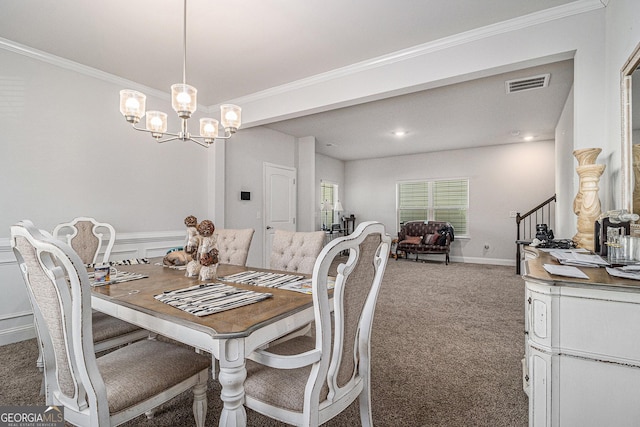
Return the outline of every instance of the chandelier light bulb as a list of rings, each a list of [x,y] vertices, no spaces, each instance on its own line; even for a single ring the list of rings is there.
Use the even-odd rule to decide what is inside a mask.
[[[221,123],[225,130],[231,133],[235,133],[241,124],[241,108],[235,105],[229,104],[224,104],[220,106],[221,112]]]
[[[172,96],[172,107],[181,118],[186,119],[190,118],[191,114],[196,111],[197,105],[197,91],[195,87],[185,84],[175,84],[171,86]]]
[[[146,121],[146,129],[151,132],[152,136],[157,139],[163,136],[163,135],[167,130],[167,114],[159,111],[148,111]]]
[[[219,124],[217,120],[210,118],[200,118],[200,136],[204,138],[206,143],[213,143],[218,136],[218,126]]]
[[[190,103],[191,99],[191,98],[188,93],[182,92],[177,95],[177,101],[182,105],[187,105]]]
[[[127,121],[131,123],[138,123],[145,113],[146,96],[142,93],[134,90],[127,90],[120,90],[120,111]]]
[[[125,103],[125,104],[127,111],[136,111],[139,109],[140,105],[139,101],[137,99],[133,98],[128,98]]]

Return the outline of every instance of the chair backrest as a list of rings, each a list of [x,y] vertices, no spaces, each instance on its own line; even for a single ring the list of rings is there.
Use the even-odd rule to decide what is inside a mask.
[[[254,229],[216,229],[214,234],[219,252],[219,263],[245,266],[247,259],[253,235],[254,235]]]
[[[305,402],[316,401],[340,404],[341,399],[348,395],[356,397],[362,388],[370,379],[370,345],[373,317],[377,299],[389,255],[391,239],[380,222],[362,222],[351,235],[332,240],[321,252],[313,270],[312,286],[315,315],[316,339],[316,349],[321,350],[321,357],[316,369],[312,369],[305,391]],[[330,307],[330,298],[327,287],[332,261],[344,251],[349,251],[348,259],[338,265],[333,294],[333,303]],[[332,311],[335,324],[332,329]]]
[[[114,227],[107,223],[100,223],[93,218],[85,217],[77,217],[70,222],[58,224],[53,231],[53,236],[66,242],[77,253],[84,264],[93,264],[97,262],[99,253],[104,249],[104,253],[101,262],[108,262],[115,241],[116,235]]]
[[[91,291],[87,271],[78,255],[65,243],[39,230],[29,221],[23,221],[11,227],[11,244],[23,274],[33,309],[42,348],[47,388],[46,396],[54,396],[55,401],[46,403],[63,405],[75,413],[85,411],[88,404],[93,416],[108,420],[109,414],[105,385],[97,367],[93,346],[91,311]]]
[[[325,239],[325,232],[321,231],[313,232],[291,232],[277,229],[274,234],[270,258],[270,268],[275,269],[308,274],[312,273],[314,265],[318,256],[324,245]]]

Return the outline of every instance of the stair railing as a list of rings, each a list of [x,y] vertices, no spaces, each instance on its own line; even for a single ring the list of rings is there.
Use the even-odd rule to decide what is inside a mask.
[[[554,195],[538,205],[526,213],[521,215],[518,211],[516,218],[517,230],[516,243],[516,274],[521,274],[521,245],[527,244],[535,238],[537,224],[547,224],[549,229],[553,230],[555,223],[555,209],[556,195]]]

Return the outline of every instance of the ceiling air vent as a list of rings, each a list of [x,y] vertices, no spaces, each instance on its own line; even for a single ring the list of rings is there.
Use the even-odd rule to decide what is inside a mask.
[[[511,80],[505,82],[507,94],[542,88],[547,87],[550,79],[550,74],[544,74],[531,77],[524,78]]]

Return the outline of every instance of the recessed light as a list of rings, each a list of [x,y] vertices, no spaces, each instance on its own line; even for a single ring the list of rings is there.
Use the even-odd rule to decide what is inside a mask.
[[[396,130],[398,131],[394,131],[391,133],[395,136],[402,137],[400,136],[404,136],[409,132],[402,130]]]
[[[524,139],[523,137],[524,141],[532,141],[534,138],[534,136],[528,135],[529,136],[525,136]]]

